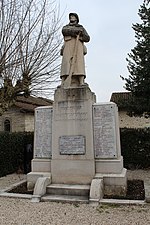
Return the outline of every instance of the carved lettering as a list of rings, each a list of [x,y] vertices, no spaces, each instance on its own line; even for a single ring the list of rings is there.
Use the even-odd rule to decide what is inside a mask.
[[[93,118],[94,138],[94,145],[95,157],[98,158],[117,158],[116,141],[116,134],[115,125],[116,127],[115,120],[115,110],[114,105],[109,104],[103,105],[97,105],[93,106]]]
[[[81,155],[85,154],[85,137],[80,135],[75,135],[71,136],[61,136],[59,139],[59,144],[60,154],[67,155]]]
[[[56,120],[54,121],[69,120],[83,120],[83,121],[88,119],[88,115],[86,111],[85,112],[84,101],[83,101],[78,100],[80,101],[73,102],[75,101],[69,101],[71,102],[65,101],[59,102],[58,105],[58,112],[60,113],[55,114],[54,119]]]
[[[34,150],[34,158],[51,158],[52,152],[52,131],[52,119],[53,109],[49,107],[39,107],[41,108],[37,108],[35,112],[35,131]]]

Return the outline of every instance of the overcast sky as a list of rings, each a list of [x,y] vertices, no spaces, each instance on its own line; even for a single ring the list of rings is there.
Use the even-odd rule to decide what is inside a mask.
[[[97,102],[105,102],[110,100],[110,97],[113,92],[120,92],[125,91],[124,87],[124,82],[121,80],[120,75],[128,77],[127,65],[126,58],[128,53],[130,53],[131,49],[135,47],[135,34],[132,28],[132,24],[134,24],[140,21],[138,14],[138,10],[140,6],[143,2],[143,0],[108,0],[110,1],[102,0],[57,0],[57,2],[60,2],[60,6],[61,12],[64,12],[64,16],[63,25],[65,25],[69,22],[68,17],[69,12],[76,12],[79,16],[80,21],[79,23],[84,26],[91,38],[90,42],[86,44],[88,49],[88,53],[85,57],[86,67],[86,81],[91,89],[96,94],[97,98]]]

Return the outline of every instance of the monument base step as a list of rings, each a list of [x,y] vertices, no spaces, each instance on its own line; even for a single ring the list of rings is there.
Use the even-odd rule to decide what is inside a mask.
[[[47,194],[56,195],[61,195],[78,196],[89,196],[90,189],[90,185],[79,185],[63,184],[51,184],[47,186],[46,191]]]
[[[89,201],[90,185],[81,185],[63,184],[51,184],[46,187],[46,193],[45,195],[41,197],[41,201],[49,201],[60,202],[77,203],[88,203]]]
[[[89,201],[88,196],[81,196],[65,195],[51,195],[48,194],[44,195],[42,198],[41,196],[41,201],[47,202],[46,201],[56,202],[60,202],[75,203],[89,203]]]

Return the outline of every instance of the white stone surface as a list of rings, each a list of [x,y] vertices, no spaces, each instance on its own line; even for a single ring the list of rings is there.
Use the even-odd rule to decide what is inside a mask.
[[[35,122],[34,141],[34,158],[51,158],[52,150],[52,145],[51,141],[52,137],[52,120],[53,108],[50,106],[42,106],[44,107],[39,107],[35,109]]]
[[[51,179],[51,173],[48,173],[44,172],[46,173],[42,172],[31,172],[27,174],[27,189],[29,190],[33,190],[36,182],[39,177],[49,177],[47,178]]]
[[[93,178],[98,178],[98,180],[103,180],[104,188],[105,193],[125,193],[127,180],[126,179],[126,171],[123,167],[123,160],[120,149],[120,142],[117,106],[113,103],[107,103],[95,104],[95,95],[90,90],[87,85],[83,87],[73,88],[64,88],[60,87],[56,90],[53,109],[50,107],[41,107],[37,108],[36,123],[37,131],[35,141],[35,149],[34,158],[32,161],[32,172],[27,177],[29,189],[33,189],[35,185],[36,181],[40,177],[46,176],[47,173],[52,175],[52,184],[86,184],[90,185],[92,181],[91,198],[99,199],[96,196],[102,193],[102,182],[93,180]],[[52,157],[50,160],[50,151],[52,153]],[[47,146],[47,140],[51,144]],[[37,191],[35,196],[38,196]],[[38,152],[37,149],[41,149]],[[100,190],[98,187],[99,184]]]
[[[56,183],[61,181],[63,183],[75,183],[80,184],[80,182],[83,184],[89,184],[94,176],[95,174],[95,166],[93,146],[93,138],[92,115],[92,106],[95,101],[95,96],[86,85],[85,87],[71,88],[66,89],[64,88],[58,88],[55,93],[53,112],[52,149],[53,149],[52,154],[51,168],[52,176],[52,182]],[[66,154],[60,154],[60,144],[59,140],[64,135],[66,140],[68,136],[68,140],[66,148]],[[80,141],[80,145],[81,151],[79,152],[78,145],[73,145],[73,143],[69,142],[70,137],[79,137],[83,137],[84,141],[81,149],[81,138]],[[68,154],[71,152],[70,148],[74,148],[72,154]],[[64,145],[63,147],[63,153],[65,152]]]
[[[64,184],[51,184],[47,186],[47,194],[54,195],[64,195],[81,196],[85,196],[89,197],[90,185],[80,185],[74,184],[76,185]]]
[[[91,184],[90,193],[90,201],[99,201],[102,197],[103,199],[103,179],[93,179]]]
[[[31,166],[32,164],[32,172],[51,172],[51,159],[33,159],[32,162]]]
[[[41,196],[39,195],[32,195],[31,202],[33,203],[37,203],[41,201]]]
[[[94,160],[81,160],[79,156],[72,157],[71,155],[70,159],[64,159],[66,160],[58,159],[52,160],[52,170],[53,168],[52,177],[52,183],[73,184],[90,184],[95,174],[95,169]],[[71,159],[71,157],[73,158],[75,159]]]
[[[94,139],[94,145],[95,157],[100,159],[104,158],[108,159],[109,158],[111,159],[120,157],[120,138],[119,134],[118,117],[118,111],[117,107],[115,103],[102,103],[100,104],[94,104],[93,107],[93,119]]]
[[[60,154],[67,155],[80,155],[85,154],[85,137],[81,135],[69,135],[65,136],[61,136],[59,139],[59,148]]]
[[[105,173],[107,174],[100,173],[102,174],[98,173],[95,176],[95,178],[99,179],[103,179],[104,185],[104,194],[109,195],[124,195],[126,194],[127,186],[127,170],[124,168],[123,168],[121,173],[119,174],[115,173],[117,174],[111,174]]]
[[[121,156],[120,158],[116,159],[96,159],[95,162],[96,173],[102,173],[107,174],[105,173],[111,174],[115,173],[116,174],[122,173],[123,165],[123,157]]]
[[[39,177],[36,182],[34,189],[33,195],[37,195],[42,196],[46,193],[46,187],[51,183],[51,179],[48,177]]]

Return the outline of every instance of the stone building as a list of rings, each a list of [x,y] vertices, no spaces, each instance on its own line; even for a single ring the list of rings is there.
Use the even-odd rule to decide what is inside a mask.
[[[50,106],[54,103],[52,102],[54,101],[39,97],[35,97],[29,96],[31,97],[26,98],[22,96],[18,96],[16,101],[14,105],[0,117],[0,131],[20,132],[24,132],[25,131],[29,132],[30,131],[34,131],[34,110],[36,107],[43,106]]]
[[[127,111],[126,107],[124,103],[127,102],[131,95],[131,93],[129,92],[115,92],[117,93],[112,93],[110,101],[116,103],[118,107],[119,115],[119,123],[120,128],[126,128],[124,127],[131,128],[141,128],[150,127],[150,118],[138,117],[133,117],[135,116],[129,117],[131,116],[127,115]]]

